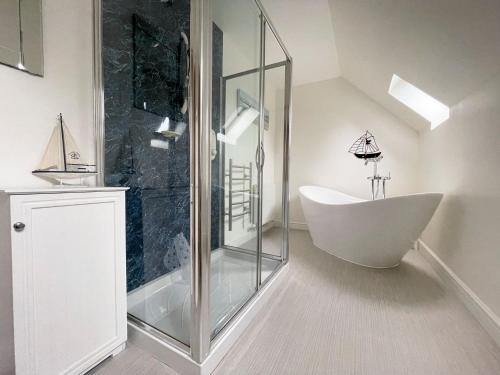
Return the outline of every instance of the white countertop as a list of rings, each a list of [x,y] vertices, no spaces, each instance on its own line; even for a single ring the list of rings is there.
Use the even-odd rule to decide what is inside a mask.
[[[124,191],[130,189],[127,187],[98,187],[100,186],[92,187],[71,187],[67,185],[60,186],[48,187],[14,188],[6,188],[4,189],[0,188],[0,193],[12,195],[37,194],[44,194],[67,193],[97,192]]]

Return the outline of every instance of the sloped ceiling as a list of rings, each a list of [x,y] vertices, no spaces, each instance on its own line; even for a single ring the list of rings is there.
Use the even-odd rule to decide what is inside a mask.
[[[392,75],[396,74],[423,90],[448,106],[453,107],[500,71],[500,0],[263,0],[264,5],[294,58],[295,85],[336,77],[341,75],[377,102],[417,130],[428,129],[429,123],[387,93]]]
[[[329,0],[341,72],[345,78],[392,112],[417,129],[430,125],[423,119],[387,94],[392,74],[397,74],[445,104],[452,107],[477,89],[500,70],[500,2],[496,0],[351,0]]]
[[[299,85],[333,78],[340,74],[328,0],[261,0],[264,6],[285,44],[294,61],[293,74],[293,85]]]

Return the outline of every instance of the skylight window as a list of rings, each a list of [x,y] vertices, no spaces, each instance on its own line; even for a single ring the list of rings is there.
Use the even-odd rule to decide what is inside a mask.
[[[388,93],[402,103],[423,117],[431,123],[431,129],[435,128],[448,119],[450,111],[448,106],[443,104],[434,98],[413,85],[394,74],[392,78]]]

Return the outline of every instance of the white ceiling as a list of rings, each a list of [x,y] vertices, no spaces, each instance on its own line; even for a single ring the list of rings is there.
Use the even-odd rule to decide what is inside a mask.
[[[299,85],[333,78],[340,74],[328,0],[261,0],[279,34],[293,58],[293,85]]]
[[[396,74],[423,90],[451,108],[477,89],[491,77],[500,71],[500,0],[274,0],[262,0],[294,60],[295,85],[332,78],[341,75],[380,104],[417,130],[428,128],[429,123],[393,98],[387,92],[392,75]]]

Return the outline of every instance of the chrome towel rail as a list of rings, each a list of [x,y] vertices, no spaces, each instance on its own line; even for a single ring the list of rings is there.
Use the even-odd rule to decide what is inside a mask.
[[[228,230],[232,232],[233,222],[234,219],[249,215],[249,222],[253,223],[253,205],[254,207],[252,196],[252,164],[250,161],[249,165],[239,165],[234,163],[232,158],[230,158],[228,171],[224,176],[229,178],[227,183],[228,189],[227,200],[228,198],[228,210],[224,213],[228,218]],[[241,200],[234,202],[235,195],[242,195],[240,194],[247,195],[247,197],[240,198]],[[234,213],[233,211],[234,207],[242,212]],[[237,186],[235,190],[235,185]]]

